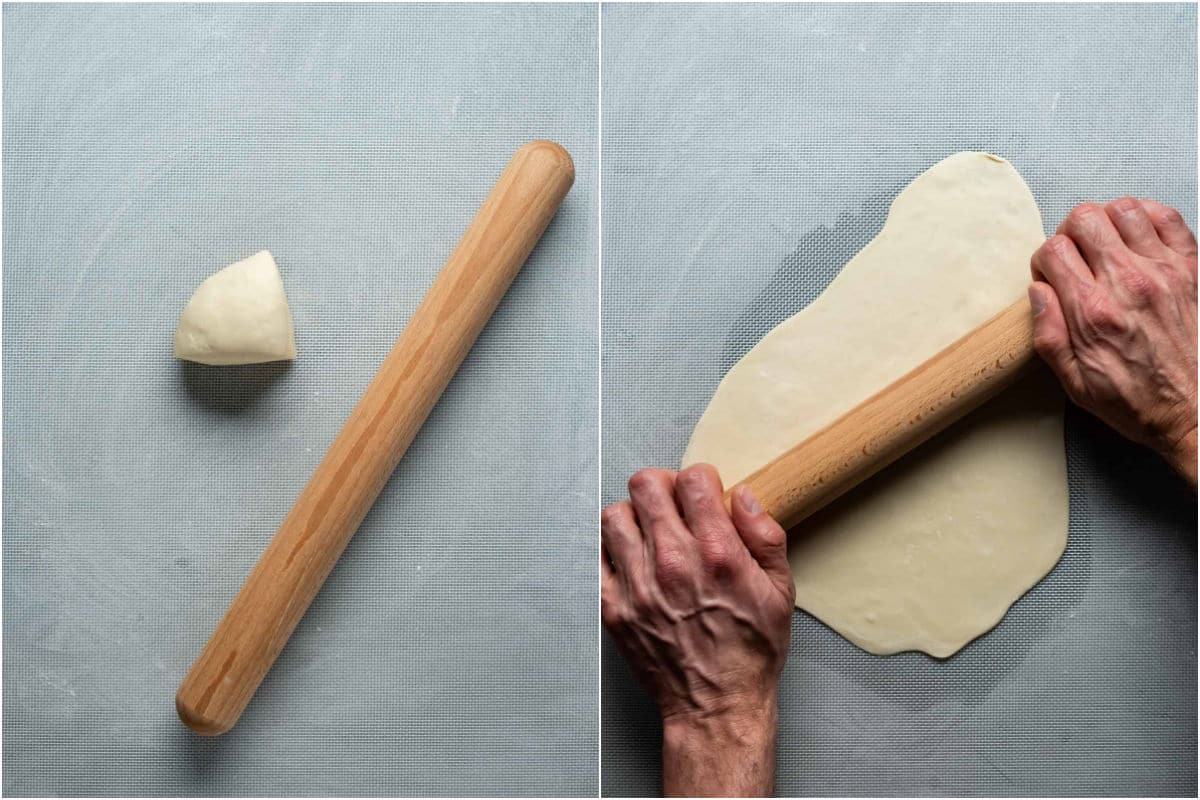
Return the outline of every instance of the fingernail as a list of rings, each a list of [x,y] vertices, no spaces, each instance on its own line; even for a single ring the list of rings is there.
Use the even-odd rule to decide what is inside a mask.
[[[738,498],[744,510],[751,515],[758,515],[762,513],[763,509],[749,488],[743,485],[738,490]]]
[[[1045,310],[1045,300],[1041,290],[1035,285],[1031,285],[1029,289],[1029,296],[1034,315],[1039,315]]]

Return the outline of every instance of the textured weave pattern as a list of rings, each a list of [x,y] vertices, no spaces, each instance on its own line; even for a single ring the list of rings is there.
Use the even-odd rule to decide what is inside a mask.
[[[677,464],[695,422],[724,372],[771,327],[807,304],[879,229],[891,198],[920,171],[959,149],[989,150],[1011,159],[1029,183],[1051,229],[1076,202],[1132,194],[1162,198],[1196,223],[1196,17],[1192,6],[618,6],[603,10],[603,500],[619,499],[629,474],[642,466]],[[881,659],[863,653],[806,615],[795,615],[792,655],[784,677],[778,787],[780,794],[1194,795],[1196,791],[1196,498],[1155,459],[1074,411],[1067,423],[1072,519],[1068,552],[1055,571],[1015,606],[997,629],[943,664],[916,653]],[[613,795],[654,793],[658,789],[659,745],[654,712],[608,643],[603,648],[602,791]]]
[[[597,12],[595,6],[6,6],[4,10],[4,501],[3,780],[5,795],[594,794],[597,790],[596,566]],[[173,693],[200,648],[515,148],[541,136],[558,140],[574,155],[578,180],[560,211],[239,724],[219,740],[199,740],[175,719]],[[265,247],[281,267],[296,323],[300,359],[289,368],[204,369],[173,361],[170,345],[178,313],[203,276]]]

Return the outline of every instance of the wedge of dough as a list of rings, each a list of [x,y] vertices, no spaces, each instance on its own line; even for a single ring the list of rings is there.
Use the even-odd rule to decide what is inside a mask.
[[[235,365],[295,359],[296,351],[293,324],[281,276],[272,255],[265,250],[231,265],[205,279],[195,291],[181,315],[174,341],[174,351],[177,358],[213,365]]]
[[[789,552],[799,605],[865,650],[880,655],[914,649],[945,658],[998,623],[1012,603],[1052,569],[1066,547],[1067,491],[1062,422],[1063,398],[1055,385],[1044,376],[1014,388],[790,532]],[[967,152],[950,156],[915,179],[894,201],[882,232],[848,263],[816,302],[772,330],[727,373],[696,427],[682,463],[713,463],[729,487],[912,369],[1019,298],[1029,282],[1029,257],[1044,239],[1040,213],[1026,185],[1011,164],[993,155]]]

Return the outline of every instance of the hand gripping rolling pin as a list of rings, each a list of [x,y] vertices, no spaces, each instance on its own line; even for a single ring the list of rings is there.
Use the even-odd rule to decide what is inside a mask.
[[[507,166],[279,528],[179,688],[175,703],[181,720],[198,734],[222,734],[235,724],[400,459],[550,221],[573,182],[574,168],[568,152],[553,142],[535,141],[520,148]]]
[[[1011,306],[739,483],[749,486],[764,509],[786,530],[934,436],[1018,380],[1034,360],[1032,308],[1026,297]],[[726,493],[727,504],[732,499],[732,490]]]

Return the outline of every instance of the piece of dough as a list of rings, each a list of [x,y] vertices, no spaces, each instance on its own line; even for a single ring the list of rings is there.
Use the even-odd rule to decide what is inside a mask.
[[[180,318],[174,341],[174,351],[177,358],[213,365],[233,365],[295,359],[296,351],[293,324],[281,276],[271,254],[265,250],[231,265],[208,277],[197,287]]]
[[[1064,551],[1067,537],[1067,491],[1060,390],[1043,375],[1004,394],[797,527],[788,543],[798,604],[863,649],[880,655],[915,649],[945,658],[997,624],[1011,604],[1053,568]],[[696,427],[682,463],[711,462],[729,487],[929,358],[1018,299],[1028,288],[1030,255],[1045,240],[1039,210],[1023,180],[1007,161],[984,153],[960,153],[947,158],[916,178],[894,201],[882,232],[848,263],[816,302],[772,330],[728,372]]]

